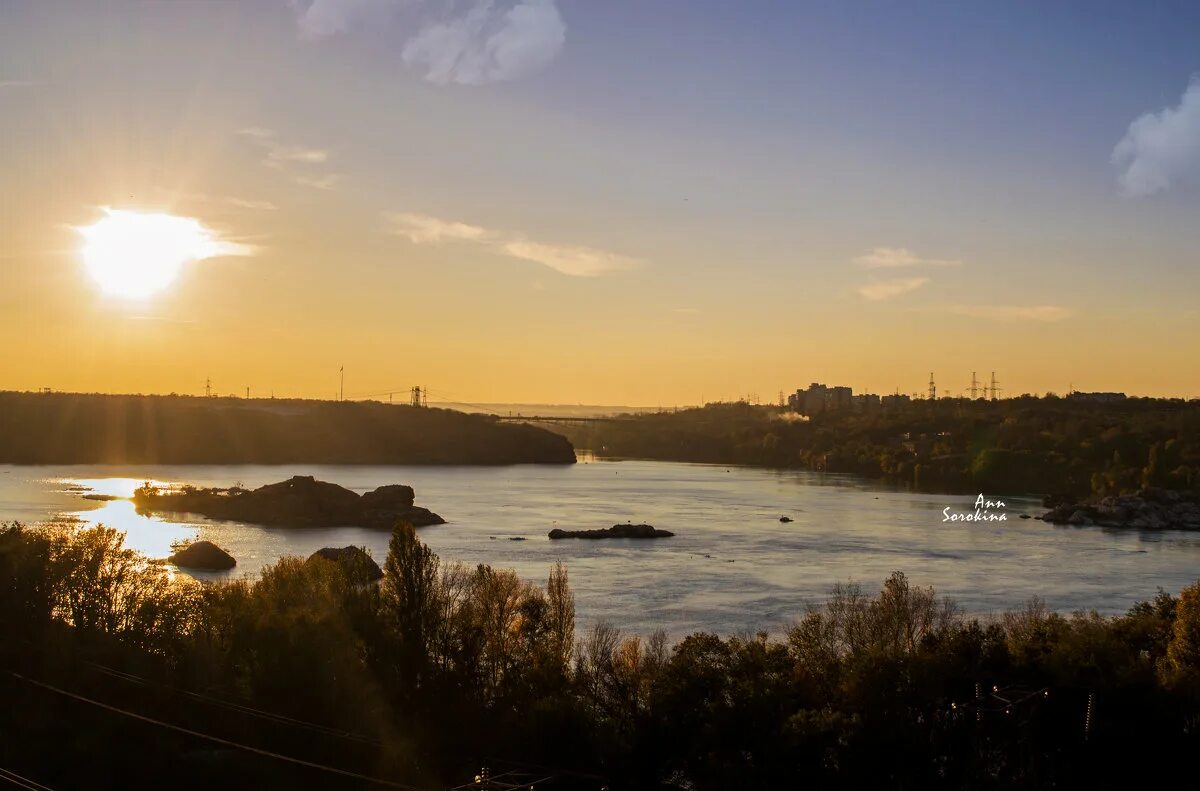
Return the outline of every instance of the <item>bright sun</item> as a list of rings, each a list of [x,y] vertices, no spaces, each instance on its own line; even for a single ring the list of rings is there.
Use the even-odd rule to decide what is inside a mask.
[[[240,246],[220,241],[196,219],[161,213],[148,213],[105,208],[105,216],[92,225],[78,228],[84,240],[81,252],[83,261],[89,273],[106,294],[133,299],[145,298],[162,290],[172,283],[186,264],[221,255],[238,254]]]

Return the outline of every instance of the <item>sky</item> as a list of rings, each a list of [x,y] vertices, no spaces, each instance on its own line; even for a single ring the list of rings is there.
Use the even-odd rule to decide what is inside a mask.
[[[1176,2],[795,2],[755,0],[265,0],[253,3],[0,1],[0,389],[202,393],[209,379],[218,393],[331,398],[343,387],[348,398],[381,397],[422,384],[436,401],[680,405],[751,396],[767,402],[814,381],[877,393],[924,391],[932,370],[942,393],[959,393],[994,371],[1006,394],[1106,390],[1161,396],[1200,397],[1200,4]],[[195,239],[171,260],[88,248],[126,230],[140,240],[175,229]],[[138,277],[114,280],[111,268],[132,262]]]

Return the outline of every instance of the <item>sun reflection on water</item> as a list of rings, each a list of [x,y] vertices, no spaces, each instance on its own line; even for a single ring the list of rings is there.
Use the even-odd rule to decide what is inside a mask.
[[[100,507],[66,514],[70,518],[76,519],[89,527],[103,525],[126,533],[126,546],[134,547],[152,558],[164,558],[172,554],[172,544],[196,538],[199,532],[199,526],[194,524],[170,522],[150,515],[139,514],[130,500],[120,499],[102,503]],[[109,490],[97,493],[110,494]]]

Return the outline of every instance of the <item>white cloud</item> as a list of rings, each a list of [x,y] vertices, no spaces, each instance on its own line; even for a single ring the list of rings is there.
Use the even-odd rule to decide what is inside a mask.
[[[353,29],[391,24],[401,8],[406,10],[402,23],[408,28],[401,38],[401,57],[406,65],[423,69],[427,80],[440,84],[476,85],[517,78],[543,67],[557,57],[565,44],[566,26],[555,0],[290,0],[302,37],[312,39],[346,33]]]
[[[868,301],[881,301],[893,298],[915,290],[926,284],[930,280],[925,277],[915,277],[911,278],[897,278],[885,280],[875,280],[860,287],[857,292]]]
[[[616,271],[632,269],[642,265],[639,260],[607,251],[580,246],[551,244],[529,240],[522,235],[492,230],[460,222],[444,220],[426,215],[411,213],[386,214],[392,233],[406,238],[415,244],[435,244],[445,242],[470,242],[482,245],[492,252],[512,258],[537,263],[569,276],[592,277]]]
[[[374,13],[383,12],[397,4],[394,0],[307,0],[288,0],[297,16],[297,24],[302,36],[306,38],[319,38],[349,31],[359,20]]]
[[[963,305],[951,307],[949,312],[962,316],[999,321],[1026,321],[1055,322],[1071,318],[1073,311],[1063,306],[1049,305],[1018,306],[1012,305]]]
[[[934,266],[958,266],[961,262],[957,260],[926,258],[919,256],[906,248],[880,247],[874,247],[866,253],[852,260],[857,263],[867,268],[892,268]]]
[[[37,83],[32,81],[16,80],[0,80],[0,90],[14,88],[20,88],[35,86]]]
[[[506,7],[491,0],[480,0],[465,14],[426,25],[403,46],[402,57],[406,64],[426,68],[426,79],[439,84],[453,83],[475,85],[517,78],[545,66],[559,54],[565,42],[566,27],[554,0],[522,0]]]
[[[1119,169],[1118,180],[1124,193],[1133,196],[1144,196],[1167,189],[1178,179],[1200,171],[1200,78],[1192,78],[1177,107],[1167,107],[1156,113],[1146,113],[1132,122],[1125,135],[1113,150],[1111,160]]]

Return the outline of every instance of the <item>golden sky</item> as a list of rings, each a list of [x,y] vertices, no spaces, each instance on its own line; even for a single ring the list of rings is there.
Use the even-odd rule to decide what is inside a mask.
[[[33,2],[0,9],[0,295],[0,389],[201,393],[209,376],[221,393],[332,398],[344,365],[348,396],[375,395],[421,383],[442,401],[672,405],[756,395],[766,402],[813,380],[876,392],[921,391],[933,370],[944,393],[995,373],[1009,393],[1087,389],[1188,397],[1200,395],[1196,191],[1187,178],[1191,148],[1156,153],[1130,124],[1145,114],[1168,133],[1200,110],[1200,91],[1159,65],[1128,78],[1117,98],[1040,88],[1005,63],[956,62],[932,78],[894,68],[876,80],[859,79],[842,49],[806,50],[804,64],[759,27],[714,52],[701,47],[706,24],[722,30],[702,2],[679,36],[653,11],[619,2],[604,10],[547,0],[501,3],[526,13],[473,21],[394,10],[381,0],[344,4],[81,4],[59,13]],[[107,211],[185,217],[206,234],[201,260],[182,261],[154,294],[104,286],[84,257],[87,232]],[[985,67],[1003,91],[985,102],[972,89]],[[1058,54],[1056,68],[1084,70],[1093,61]],[[644,31],[622,37],[614,26],[636,16]],[[858,30],[887,59],[886,39]]]

